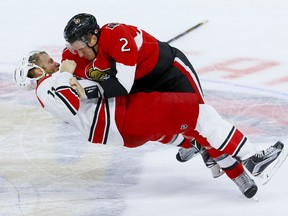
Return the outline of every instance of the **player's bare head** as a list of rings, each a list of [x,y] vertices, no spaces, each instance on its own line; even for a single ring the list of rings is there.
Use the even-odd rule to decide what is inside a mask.
[[[30,52],[21,59],[16,67],[15,71],[14,72],[14,80],[20,89],[25,90],[31,90],[35,89],[38,80],[42,78],[45,74],[53,73],[59,70],[59,68],[60,64],[56,62],[44,51],[34,51]]]
[[[31,56],[30,61],[42,68],[45,72],[46,73],[51,74],[59,70],[59,68],[60,64],[57,62],[55,62],[53,58],[48,55],[45,51],[41,51],[41,52],[35,54]]]
[[[39,66],[40,59],[40,55],[43,54],[48,54],[44,51],[32,51],[29,57],[28,61],[31,63],[37,64]]]
[[[36,59],[38,62],[38,59],[40,51],[33,51],[22,57],[15,69],[14,74],[14,80],[18,87],[23,90],[31,90],[35,89],[37,85],[37,81],[42,78],[45,74],[45,72],[41,67],[36,64]],[[38,70],[42,73],[37,77],[36,76],[36,72],[35,68],[40,69]]]

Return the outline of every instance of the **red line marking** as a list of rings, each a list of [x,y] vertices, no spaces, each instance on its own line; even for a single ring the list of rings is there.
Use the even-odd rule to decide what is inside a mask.
[[[280,64],[281,63],[273,61],[267,60],[258,59],[250,58],[235,58],[209,66],[199,69],[197,73],[202,74],[214,71],[220,71],[227,72],[227,75],[222,76],[222,78],[234,79],[239,78],[244,76],[262,71],[272,67],[274,67]]]
[[[288,77],[283,77],[278,79],[277,79],[270,81],[269,81],[264,84],[269,85],[271,86],[272,84],[274,86],[279,84],[288,83]]]

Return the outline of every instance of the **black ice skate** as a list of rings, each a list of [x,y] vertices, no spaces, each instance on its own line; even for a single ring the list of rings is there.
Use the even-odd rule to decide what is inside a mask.
[[[244,171],[242,174],[234,179],[233,178],[234,183],[238,186],[239,190],[248,198],[252,198],[257,192],[258,188],[253,179]]]
[[[278,169],[282,164],[285,160],[287,156],[287,150],[284,150],[284,145],[282,142],[278,141],[277,143],[270,147],[257,153],[243,162],[244,166],[248,169],[251,174],[256,177],[257,176],[262,182],[262,184],[266,184],[277,171]]]
[[[196,156],[200,153],[204,162],[206,166],[206,167],[210,169],[213,177],[216,178],[220,176],[224,173],[220,167],[211,156],[207,153],[206,149],[199,144],[194,140],[190,143],[192,143],[192,147],[187,149],[181,147],[176,155],[176,159],[180,162],[186,162]]]
[[[194,157],[199,154],[199,150],[193,145],[191,148],[186,148],[188,149],[182,148],[181,147],[176,155],[176,159],[180,162],[186,162]]]

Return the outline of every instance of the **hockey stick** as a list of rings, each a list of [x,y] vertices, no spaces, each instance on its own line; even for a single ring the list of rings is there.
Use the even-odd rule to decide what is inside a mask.
[[[195,25],[182,33],[178,35],[167,41],[167,43],[170,43],[176,40],[185,35],[193,30],[194,30],[203,25],[207,23],[208,21],[209,20],[205,20]]]

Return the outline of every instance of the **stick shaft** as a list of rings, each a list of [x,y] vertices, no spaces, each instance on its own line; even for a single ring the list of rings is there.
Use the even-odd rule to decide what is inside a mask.
[[[178,35],[167,41],[167,43],[170,43],[180,38],[181,37],[182,37],[188,33],[194,30],[208,22],[208,20],[204,20],[206,21],[203,21],[197,24],[185,31]]]

